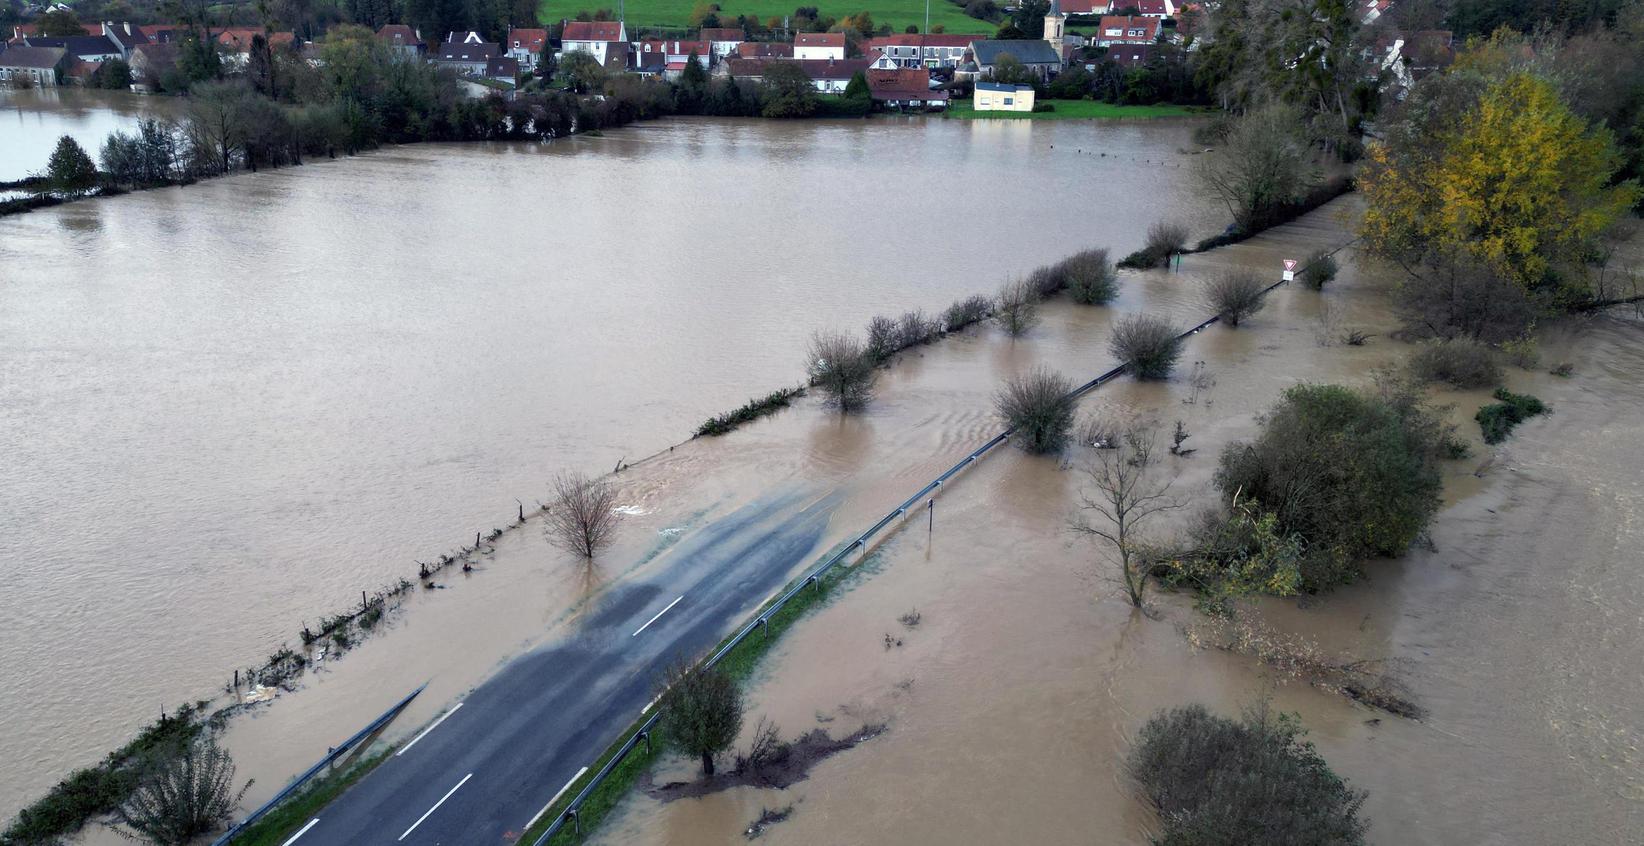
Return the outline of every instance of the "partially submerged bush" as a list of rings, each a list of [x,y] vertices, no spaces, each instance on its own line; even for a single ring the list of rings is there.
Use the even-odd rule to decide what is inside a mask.
[[[994,303],[991,298],[981,295],[976,295],[955,302],[947,308],[943,315],[943,324],[946,331],[954,332],[986,319],[993,311]]]
[[[695,434],[697,437],[722,435],[734,430],[739,426],[775,412],[790,405],[792,398],[804,395],[804,388],[794,387],[775,391],[762,398],[753,399],[733,411],[708,419],[701,424]]]
[[[865,346],[855,338],[840,333],[820,331],[813,335],[808,352],[808,371],[812,384],[821,390],[845,412],[863,408],[872,398],[872,390],[876,379],[875,362]]]
[[[212,735],[207,734],[189,743],[168,751],[149,762],[137,787],[114,812],[115,819],[123,829],[115,829],[128,837],[145,839],[152,843],[181,846],[217,829],[229,817],[251,783],[235,788],[235,766],[229,753],[220,747]]]
[[[1296,716],[1272,714],[1264,704],[1248,710],[1239,721],[1210,714],[1199,704],[1157,713],[1140,729],[1125,763],[1158,813],[1164,834],[1153,842],[1178,846],[1242,846],[1246,844],[1310,844],[1352,846],[1363,843],[1368,823],[1358,816],[1366,794],[1351,788],[1333,772],[1311,744],[1301,739],[1305,733]]]
[[[1033,326],[1037,319],[1037,309],[1038,293],[1031,279],[1021,278],[1007,283],[1002,289],[997,299],[997,318],[1004,329],[1012,336],[1020,336]]]
[[[1109,351],[1135,378],[1156,380],[1168,378],[1181,354],[1182,343],[1177,329],[1162,319],[1151,315],[1142,314],[1125,317],[1115,326],[1109,342]]]
[[[898,323],[893,319],[880,315],[872,318],[868,324],[866,348],[869,355],[877,362],[884,362],[900,349],[900,333]]]
[[[1408,364],[1411,374],[1423,380],[1443,382],[1462,389],[1489,387],[1501,384],[1503,373],[1493,351],[1481,344],[1461,339],[1424,343],[1411,355]]]
[[[897,325],[898,349],[904,349],[929,342],[939,335],[941,330],[940,324],[930,318],[921,310],[904,312]]]
[[[1499,402],[1482,407],[1474,417],[1481,427],[1483,438],[1487,444],[1497,444],[1506,439],[1516,425],[1527,418],[1548,412],[1547,406],[1536,397],[1512,393],[1503,388],[1498,388],[1493,395]]]
[[[1119,267],[1139,269],[1148,269],[1166,265],[1173,256],[1186,250],[1187,246],[1188,232],[1184,225],[1171,221],[1157,221],[1149,228],[1146,245],[1141,249],[1127,256],[1118,263]]]
[[[1441,485],[1438,459],[1454,455],[1455,441],[1439,414],[1423,404],[1408,385],[1389,386],[1383,395],[1356,392],[1342,386],[1301,384],[1287,390],[1278,404],[1262,418],[1262,430],[1254,441],[1229,443],[1222,454],[1215,482],[1231,505],[1252,500],[1276,517],[1276,533],[1299,536],[1307,548],[1301,567],[1302,589],[1315,591],[1350,581],[1358,575],[1361,558],[1402,555],[1423,531],[1439,506]]]
[[[1307,287],[1315,291],[1322,290],[1325,284],[1333,280],[1338,272],[1338,263],[1331,253],[1321,249],[1309,256],[1303,265],[1298,275],[1301,282]]]
[[[1055,295],[1066,287],[1066,280],[1061,271],[1060,262],[1056,265],[1042,266],[1031,272],[1027,278],[1028,285],[1034,292],[1038,299],[1045,299]]]
[[[1262,279],[1253,272],[1241,270],[1224,273],[1214,278],[1207,284],[1205,294],[1206,302],[1226,324],[1232,327],[1238,327],[1243,319],[1260,311],[1264,304],[1263,290],[1266,286]]]
[[[1069,395],[1074,386],[1068,378],[1041,367],[1009,380],[995,396],[996,409],[1001,418],[1014,430],[1013,437],[1025,450],[1035,453],[1047,453],[1057,451],[1065,444],[1074,420],[1076,402]]]
[[[1075,302],[1088,305],[1106,305],[1118,296],[1117,276],[1108,258],[1107,249],[1083,250],[1063,260],[1058,267],[1065,280],[1065,284]]]

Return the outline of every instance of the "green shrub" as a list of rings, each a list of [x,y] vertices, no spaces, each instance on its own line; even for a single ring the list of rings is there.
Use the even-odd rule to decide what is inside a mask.
[[[1026,374],[1010,379],[996,395],[995,404],[998,414],[1014,430],[1014,438],[1025,450],[1035,453],[1055,452],[1064,445],[1074,420],[1076,401],[1069,395],[1075,385],[1065,377],[1045,368],[1036,368]]]
[[[709,419],[700,425],[695,433],[696,437],[724,435],[739,426],[775,412],[788,406],[793,399],[804,394],[804,388],[794,387],[775,391],[765,397],[751,400],[735,410]]]
[[[1108,345],[1111,353],[1136,379],[1155,380],[1168,378],[1181,354],[1182,343],[1177,329],[1162,319],[1146,314],[1126,317],[1115,326]]]
[[[1078,252],[1056,265],[1064,279],[1064,284],[1075,302],[1088,305],[1106,305],[1118,296],[1117,276],[1108,258],[1107,249],[1091,249]]]
[[[1517,424],[1530,417],[1549,412],[1548,407],[1535,396],[1515,394],[1499,387],[1493,395],[1499,402],[1482,407],[1475,417],[1481,428],[1484,441],[1488,444],[1497,444],[1505,440]]]
[[[1504,374],[1493,352],[1483,345],[1460,339],[1424,343],[1411,356],[1408,364],[1411,374],[1423,380],[1444,382],[1458,388],[1469,389],[1495,386],[1501,383]]]
[[[990,316],[995,305],[991,298],[981,295],[976,295],[965,299],[956,301],[944,311],[942,321],[945,331],[952,332],[960,330],[983,320]]]
[[[1401,555],[1417,539],[1439,507],[1441,484],[1438,459],[1454,455],[1456,442],[1438,414],[1422,403],[1407,385],[1381,395],[1357,392],[1341,386],[1304,384],[1287,389],[1279,403],[1263,417],[1261,431],[1254,441],[1230,443],[1222,453],[1215,481],[1229,503],[1252,500],[1275,515],[1279,534],[1300,536],[1307,550],[1301,563],[1302,590],[1316,591],[1353,580],[1359,573],[1359,561],[1367,557]]]
[[[1140,729],[1127,759],[1127,768],[1158,813],[1164,832],[1152,842],[1169,846],[1243,846],[1247,844],[1307,844],[1353,846],[1363,843],[1368,823],[1358,816],[1365,796],[1335,775],[1310,743],[1301,739],[1305,733],[1295,715],[1273,715],[1264,704],[1248,710],[1239,721],[1213,715],[1199,705],[1159,712]]]
[[[867,352],[877,362],[883,362],[900,349],[900,332],[897,321],[882,315],[871,318],[867,331]]]
[[[1298,276],[1303,284],[1313,290],[1318,291],[1335,278],[1338,272],[1338,264],[1335,258],[1327,251],[1321,250],[1312,254],[1304,263]]]
[[[1184,225],[1171,221],[1157,221],[1149,229],[1145,247],[1127,256],[1119,262],[1118,267],[1137,269],[1148,269],[1166,265],[1172,256],[1185,251],[1187,247],[1188,230]]]

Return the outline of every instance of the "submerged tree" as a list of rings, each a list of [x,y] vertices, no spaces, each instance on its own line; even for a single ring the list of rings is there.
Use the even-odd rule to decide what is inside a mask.
[[[1048,453],[1057,451],[1064,445],[1074,421],[1076,401],[1072,395],[1073,383],[1065,377],[1053,371],[1041,367],[1009,380],[995,396],[995,406],[998,413],[1014,431],[1015,440],[1026,450],[1033,453]]]
[[[1081,494],[1082,508],[1094,514],[1097,519],[1082,519],[1074,523],[1074,530],[1110,543],[1128,599],[1137,608],[1142,607],[1146,587],[1152,575],[1153,561],[1138,533],[1142,524],[1159,513],[1182,508],[1184,504],[1170,495],[1173,480],[1160,480],[1156,474],[1155,432],[1148,427],[1132,427],[1117,438],[1111,449],[1098,449],[1097,457],[1087,464],[1084,471],[1090,484]]]
[[[813,337],[808,352],[810,380],[845,412],[857,410],[865,406],[871,399],[876,376],[875,361],[867,347],[853,337],[838,332],[817,332]]]
[[[563,548],[590,559],[612,539],[620,519],[616,507],[616,491],[607,481],[590,479],[586,475],[572,472],[558,476],[554,483],[554,499],[547,512],[547,530],[552,541]]]
[[[64,135],[60,139],[49,161],[47,176],[52,190],[71,196],[82,196],[97,186],[98,174],[96,165],[88,154],[72,137]]]
[[[185,846],[200,836],[214,830],[228,818],[251,782],[235,789],[235,766],[229,753],[217,745],[215,738],[207,734],[167,756],[151,761],[135,790],[115,810],[114,819],[130,833],[161,846]]]
[[[715,773],[714,756],[730,748],[740,733],[743,717],[743,703],[735,681],[721,669],[680,663],[667,670],[659,703],[660,713],[659,726],[665,741],[681,752],[701,759],[703,775],[711,776]]]

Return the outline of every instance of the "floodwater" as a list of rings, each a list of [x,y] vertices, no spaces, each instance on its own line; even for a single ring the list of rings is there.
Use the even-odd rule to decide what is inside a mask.
[[[1484,392],[1441,392],[1474,453],[1446,469],[1446,506],[1432,529],[1433,547],[1396,562],[1372,562],[1369,580],[1307,602],[1262,600],[1240,610],[1243,619],[1337,660],[1384,660],[1430,713],[1419,723],[1377,712],[1270,670],[1249,657],[1196,648],[1188,635],[1205,620],[1184,597],[1156,594],[1157,619],[1132,612],[1097,548],[1068,530],[1082,484],[1078,466],[1009,451],[975,467],[938,501],[934,531],[911,526],[883,546],[872,573],[786,636],[749,692],[746,738],[758,716],[771,717],[789,737],[820,727],[839,737],[867,724],[886,724],[884,735],[817,765],[810,779],[782,791],[746,788],[663,804],[639,794],[625,800],[601,842],[680,845],[737,843],[765,809],[793,811],[761,836],[771,844],[1142,843],[1158,826],[1122,772],[1129,737],[1156,710],[1197,701],[1228,714],[1263,697],[1301,716],[1335,771],[1367,791],[1371,843],[1636,843],[1644,825],[1644,674],[1644,576],[1636,566],[1644,492],[1636,458],[1644,396],[1644,325],[1606,318],[1549,329],[1539,369],[1510,371],[1508,387],[1550,400],[1554,414],[1525,423],[1500,447],[1483,446],[1470,419]],[[1175,419],[1185,423],[1195,455],[1169,459],[1178,496],[1213,502],[1210,477],[1221,446],[1256,432],[1255,416],[1298,380],[1368,384],[1375,366],[1402,360],[1409,347],[1390,339],[1385,273],[1356,266],[1348,250],[1341,277],[1321,294],[1285,287],[1243,329],[1212,328],[1189,343],[1184,371],[1164,386],[1118,381],[1084,400],[1085,413],[1157,421],[1164,439]],[[1278,259],[1345,242],[1356,201],[1350,198],[1244,244],[1187,260],[1181,278],[1157,273],[1131,278],[1117,311],[1154,310],[1187,319],[1204,311],[1188,290],[1223,266],[1271,268]],[[1044,328],[1015,345],[992,337],[974,376],[1043,363],[1074,370],[1110,319],[1109,311],[1062,304],[1049,309]],[[965,360],[967,341],[926,353],[897,384]],[[1322,346],[1318,340],[1350,327],[1378,333],[1365,347]],[[657,780],[692,777],[692,762],[676,761]],[[1544,373],[1565,360],[1576,368],[1569,380]],[[1166,535],[1186,513],[1151,527]],[[897,618],[916,609],[921,621],[909,628]]]
[[[95,159],[108,135],[115,131],[132,132],[141,117],[164,117],[175,113],[178,101],[167,97],[140,96],[124,92],[63,88],[17,90],[0,87],[0,181],[13,181],[44,171],[55,145],[64,134],[72,137]]]
[[[861,327],[872,314],[939,308],[1085,246],[1136,249],[1149,222],[1174,215],[1204,236],[1219,226],[1189,195],[1189,123],[965,122],[891,119],[830,124],[672,120],[550,145],[421,146],[64,206],[6,219],[0,238],[0,503],[0,556],[13,563],[0,609],[1,818],[75,767],[92,763],[167,707],[209,695],[313,622],[494,526],[504,526],[562,470],[603,471],[676,444],[704,418],[801,377],[803,346],[813,329]],[[508,534],[482,569],[413,599],[394,628],[233,731],[229,740],[263,796],[418,682],[435,679],[406,722],[425,718],[507,656],[552,633],[582,596],[643,563],[667,539],[767,490],[781,476],[866,491],[837,512],[840,534],[993,429],[987,396],[1032,346],[967,344],[974,367],[867,417],[841,424],[816,411],[733,438],[682,448],[635,479],[629,494],[647,511],[602,568],[571,571],[533,529]],[[1104,358],[1095,335],[1074,339],[1091,365]]]

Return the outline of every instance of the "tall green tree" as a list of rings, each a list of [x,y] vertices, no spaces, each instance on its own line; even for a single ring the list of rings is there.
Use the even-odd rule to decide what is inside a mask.
[[[771,118],[784,118],[807,117],[817,110],[817,93],[812,79],[797,63],[785,62],[772,62],[765,70],[762,85],[762,115]]]
[[[64,135],[59,140],[49,161],[47,175],[52,190],[71,196],[82,196],[95,188],[98,182],[98,173],[95,163],[82,147],[70,136]]]
[[[743,718],[743,704],[735,682],[724,670],[699,666],[684,666],[671,669],[666,676],[659,704],[661,733],[669,744],[683,753],[701,759],[703,775],[711,776],[715,773],[714,756],[730,748],[740,732]]]

